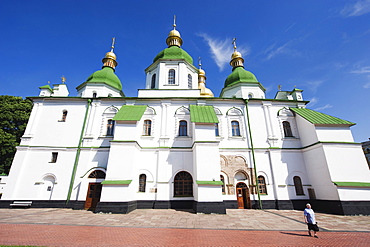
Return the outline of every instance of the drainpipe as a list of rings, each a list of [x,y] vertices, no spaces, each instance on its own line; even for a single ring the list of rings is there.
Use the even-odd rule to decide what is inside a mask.
[[[76,154],[75,159],[74,165],[73,169],[70,183],[67,197],[66,204],[66,205],[69,203],[72,191],[76,173],[78,163],[80,155],[82,142],[87,118],[89,109],[91,105],[92,100],[88,98],[87,102],[88,102],[84,118],[84,120],[81,132]]]
[[[253,142],[252,137],[250,123],[249,113],[248,108],[248,100],[245,100],[246,110],[247,117],[248,127],[249,134],[251,147],[252,155],[253,164],[255,177],[256,181],[256,191],[257,189],[258,198],[260,209],[262,209],[262,203],[260,198],[260,194],[258,185],[258,181],[256,165],[255,158]]]

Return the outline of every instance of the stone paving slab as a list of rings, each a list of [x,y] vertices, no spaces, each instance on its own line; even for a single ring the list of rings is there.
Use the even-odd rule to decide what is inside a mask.
[[[291,210],[248,210],[228,209],[226,214],[195,214],[190,212],[167,209],[139,209],[127,214],[111,214],[93,213],[89,211],[82,210],[43,208],[30,208],[26,209],[0,209],[0,223],[7,224],[35,224],[58,225],[81,226],[104,226],[127,227],[154,228],[178,228],[201,229],[223,229],[246,230],[268,230],[303,231],[307,230],[307,226],[303,221],[303,211]],[[345,216],[317,213],[316,216],[319,226],[322,231],[355,231],[370,232],[370,216]]]
[[[98,246],[167,246],[171,247],[186,246],[279,246],[333,246],[337,247],[344,246],[357,246],[355,247],[369,246],[370,238],[370,233],[366,232],[319,232],[319,238],[309,237],[306,232],[298,231],[253,231],[231,230],[189,229],[153,228],[147,228],[92,226],[77,226],[55,225],[33,224],[0,224],[0,245],[21,245],[44,246],[74,246],[78,247],[87,246],[91,247]]]

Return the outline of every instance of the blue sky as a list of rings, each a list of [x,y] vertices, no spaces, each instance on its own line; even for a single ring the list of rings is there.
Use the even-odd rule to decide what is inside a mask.
[[[67,78],[66,83],[72,96],[76,96],[76,87],[87,79],[90,74],[101,68],[101,60],[110,49],[111,37],[116,37],[115,51],[118,63],[116,73],[121,80],[126,96],[137,97],[137,89],[145,87],[145,76],[144,69],[150,65],[154,57],[162,50],[167,47],[165,41],[173,22],[173,15],[177,16],[177,28],[180,32],[184,42],[182,48],[192,56],[196,66],[199,55],[202,59],[202,67],[206,72],[208,86],[218,97],[231,68],[229,64],[232,48],[232,38],[236,36],[238,49],[243,55],[245,68],[253,73],[266,89],[266,98],[274,98],[279,84],[283,90],[292,90],[295,86],[303,91],[304,99],[311,101],[306,107],[334,116],[357,123],[352,129],[355,141],[359,142],[367,140],[370,136],[370,98],[370,0],[332,0],[318,1],[306,0],[226,1],[216,0],[194,1],[164,1],[158,0],[106,1],[86,0],[15,1],[0,1],[0,95],[29,96],[37,96],[41,85],[60,83],[62,74]]]

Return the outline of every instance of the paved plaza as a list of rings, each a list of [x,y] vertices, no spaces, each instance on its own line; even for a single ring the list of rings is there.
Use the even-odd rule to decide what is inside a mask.
[[[136,210],[128,214],[113,214],[93,213],[89,211],[79,210],[47,208],[43,209],[29,208],[27,209],[0,209],[0,245],[67,246],[314,246],[369,246],[370,240],[370,216],[344,216],[316,213],[317,220],[320,230],[318,239],[307,236],[307,227],[303,220],[303,212],[294,210],[243,210],[233,209],[227,210],[227,215],[211,214],[195,214],[191,212],[171,210],[143,209]]]

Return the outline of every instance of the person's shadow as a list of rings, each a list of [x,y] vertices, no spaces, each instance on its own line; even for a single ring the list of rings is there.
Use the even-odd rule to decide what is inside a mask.
[[[292,235],[298,236],[311,237],[307,234],[300,234],[296,233],[284,232],[280,232],[281,234]]]

